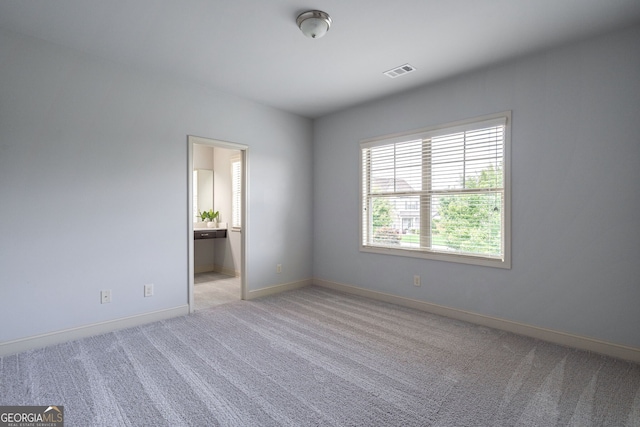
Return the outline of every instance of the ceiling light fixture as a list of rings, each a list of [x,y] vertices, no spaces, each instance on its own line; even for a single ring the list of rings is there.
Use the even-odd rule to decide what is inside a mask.
[[[298,26],[304,35],[310,38],[320,38],[324,36],[330,28],[332,21],[329,15],[325,12],[317,10],[312,10],[301,13],[296,20]]]

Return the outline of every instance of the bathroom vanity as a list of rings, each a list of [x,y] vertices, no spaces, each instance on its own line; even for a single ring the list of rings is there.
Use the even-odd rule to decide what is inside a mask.
[[[227,237],[227,228],[194,228],[194,240],[206,239],[223,238]]]

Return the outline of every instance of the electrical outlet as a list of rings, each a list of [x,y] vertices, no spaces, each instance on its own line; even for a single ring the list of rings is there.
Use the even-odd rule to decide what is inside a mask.
[[[111,294],[111,290],[105,290],[101,291],[101,302],[102,304],[111,303],[112,299]]]
[[[155,285],[151,284],[145,284],[144,287],[144,297],[149,297],[153,296],[154,292],[153,287]]]
[[[414,275],[414,279],[413,282],[414,286],[418,286],[417,287],[421,286],[421,279],[419,275]]]
[[[280,274],[282,271],[282,266],[281,264],[277,264],[276,267],[276,273]]]

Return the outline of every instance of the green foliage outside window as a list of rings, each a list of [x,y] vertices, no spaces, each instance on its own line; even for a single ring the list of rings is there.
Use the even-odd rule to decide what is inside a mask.
[[[382,198],[373,198],[372,224],[374,229],[382,227],[387,227],[391,226],[393,222],[392,217],[392,212],[393,208],[389,200]]]
[[[501,230],[502,202],[500,193],[490,193],[486,194],[470,194],[448,195],[440,198],[438,217],[432,221],[432,232],[435,239],[450,248],[463,252],[490,255],[500,254],[502,241]],[[493,188],[502,186],[502,169],[491,166],[481,171],[476,177],[468,177],[463,181],[464,188],[470,189],[479,188]]]
[[[399,245],[401,238],[397,230],[393,229],[392,225],[393,223],[393,205],[388,199],[382,198],[373,198],[372,215],[372,222],[374,234],[373,239],[376,243],[388,246],[389,245]]]

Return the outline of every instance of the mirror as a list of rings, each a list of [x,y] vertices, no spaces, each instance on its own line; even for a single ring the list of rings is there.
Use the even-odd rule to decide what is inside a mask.
[[[198,212],[202,212],[207,211],[213,208],[213,171],[205,169],[196,169],[193,173],[193,202],[194,222],[198,222],[202,219],[198,216]]]

